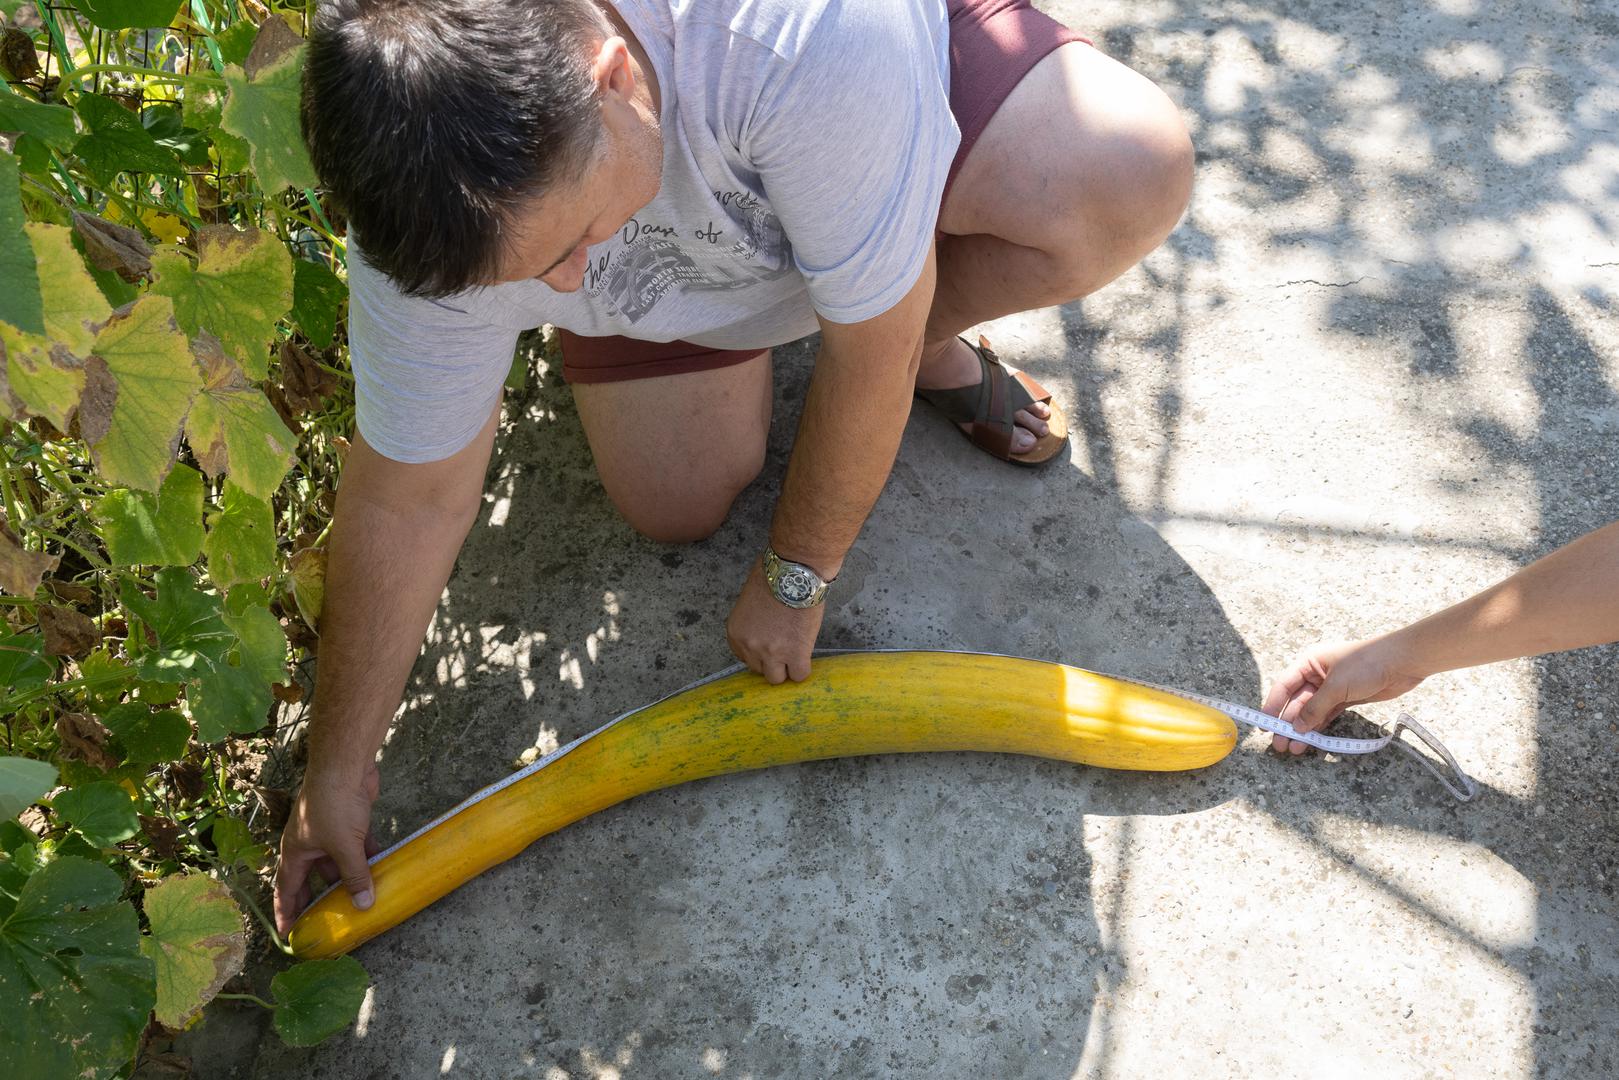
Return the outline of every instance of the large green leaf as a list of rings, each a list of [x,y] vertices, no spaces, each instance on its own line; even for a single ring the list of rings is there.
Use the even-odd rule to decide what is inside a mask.
[[[226,480],[221,508],[212,518],[205,544],[209,577],[218,588],[228,590],[231,586],[273,575],[275,568],[275,525],[269,503],[245,492],[231,480]]]
[[[193,338],[204,332],[213,336],[253,380],[264,378],[268,371],[269,346],[278,320],[290,309],[293,297],[292,260],[285,246],[272,234],[256,229],[235,229],[228,226],[209,226],[197,234],[202,257],[194,268],[187,257],[177,252],[162,252],[152,260],[158,277],[152,292],[173,298],[176,321]]]
[[[45,417],[59,428],[67,428],[69,416],[87,387],[82,359],[113,312],[74,247],[72,230],[62,226],[30,222],[25,227],[37,272],[43,303],[45,336],[25,333],[5,322],[0,322],[0,342],[7,356],[5,373],[11,392],[34,413]]]
[[[98,781],[64,792],[52,801],[52,809],[94,845],[109,847],[129,838],[139,830],[139,824],[136,809],[128,794],[116,783],[109,781]]]
[[[87,93],[80,96],[75,108],[90,130],[72,148],[88,173],[109,186],[121,171],[165,175],[180,175],[185,171],[181,161],[172,151],[160,145],[144,127],[138,117],[113,99]]]
[[[81,674],[88,680],[94,680],[84,691],[89,708],[96,713],[124,699],[136,680],[134,671],[122,660],[112,654],[105,645],[79,662]]]
[[[245,823],[233,817],[219,816],[214,821],[211,832],[213,842],[221,863],[228,867],[242,867],[255,872],[262,868],[270,855],[266,846],[254,840]]]
[[[271,989],[276,1005],[274,1027],[283,1040],[292,1046],[312,1046],[347,1027],[358,1015],[368,984],[368,978],[362,966],[350,956],[304,962],[279,973],[271,979]]]
[[[346,296],[346,285],[326,264],[304,259],[294,259],[294,285],[292,313],[306,337],[319,349],[330,345],[334,337],[336,320]]]
[[[39,279],[30,245],[24,229],[24,214],[21,198],[19,163],[13,155],[0,153],[0,319],[27,333],[41,335],[45,333],[44,311]]]
[[[252,147],[252,164],[261,186],[268,195],[290,186],[301,189],[315,186],[317,180],[299,129],[299,110],[304,44],[281,20],[273,18],[264,22],[244,67],[227,66],[223,76],[230,93],[221,118],[224,129],[246,140]]]
[[[202,382],[185,337],[176,325],[171,301],[166,297],[147,294],[127,311],[116,316],[96,338],[94,350],[115,382],[116,392],[109,415],[104,402],[87,394],[79,412],[81,428],[106,480],[156,492],[175,459],[181,424]]]
[[[297,441],[263,393],[248,383],[236,365],[216,349],[209,349],[208,339],[199,339],[197,345],[206,383],[186,420],[186,437],[201,466],[213,478],[228,473],[241,489],[261,500],[270,499],[292,461]]]
[[[58,770],[49,763],[26,758],[6,756],[0,758],[0,822],[6,822],[17,817],[21,811],[47,794],[55,783]]]
[[[144,894],[143,905],[151,933],[140,940],[141,950],[154,964],[156,983],[156,1018],[171,1029],[185,1029],[200,1013],[202,1009],[241,968],[246,952],[241,913],[225,884],[200,873],[171,877]]]
[[[75,0],[75,5],[94,26],[108,30],[167,27],[174,21],[182,0]]]
[[[36,262],[44,304],[45,332],[54,345],[65,347],[74,357],[83,357],[90,349],[97,336],[113,312],[87,271],[83,258],[74,247],[72,229],[63,226],[41,223],[29,223],[26,228]]]
[[[245,63],[258,32],[258,27],[246,20],[242,20],[221,31],[215,38],[221,57],[225,63],[239,66]]]
[[[249,733],[264,726],[272,697],[262,654],[266,648],[257,636],[245,646],[237,630],[228,624],[219,595],[201,590],[187,569],[166,568],[156,573],[157,597],[151,600],[126,582],[122,598],[126,607],[149,625],[158,637],[158,649],[143,654],[137,668],[142,678],[160,682],[180,682],[186,686],[188,704],[201,742],[214,742],[232,733]]]
[[[0,634],[0,696],[7,692],[22,692],[44,686],[55,670],[55,659],[45,652],[43,635],[38,633],[22,633],[9,635]]]
[[[240,642],[236,658],[244,669],[266,684],[286,680],[286,637],[279,622],[270,611],[262,596],[254,596],[255,590],[249,587],[238,587],[229,594],[225,603],[222,618]]]
[[[153,964],[140,954],[138,920],[132,905],[118,901],[123,883],[112,870],[85,859],[63,856],[32,875],[24,885],[15,907],[0,925],[0,1062],[4,1062],[6,1075],[24,1080],[67,1078],[94,1080],[110,1077],[133,1057],[155,1000]]]
[[[186,566],[195,561],[203,545],[204,480],[198,471],[185,464],[175,464],[156,494],[130,489],[108,491],[94,506],[111,562],[116,565]]]
[[[251,148],[246,141],[224,130],[221,126],[224,98],[224,89],[194,87],[188,89],[182,108],[182,116],[187,125],[205,131],[214,146],[220,169],[224,174],[242,172],[250,168]],[[232,29],[245,29],[248,33],[247,45],[251,45],[251,35],[257,29],[250,22],[237,23]]]
[[[191,728],[183,716],[174,710],[153,711],[145,702],[135,701],[113,705],[102,712],[99,717],[112,735],[113,748],[127,763],[152,764],[176,760],[185,753]]]
[[[76,135],[72,110],[62,105],[49,105],[36,102],[8,90],[0,90],[0,130],[20,132],[58,150],[67,150]]]

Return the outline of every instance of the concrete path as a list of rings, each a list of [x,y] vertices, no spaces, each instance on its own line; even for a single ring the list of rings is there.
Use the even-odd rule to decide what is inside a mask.
[[[1278,761],[1251,735],[1225,763],[1197,775],[1131,776],[1008,756],[925,756],[821,763],[705,782],[644,797],[568,828],[358,952],[376,982],[356,1031],[314,1051],[289,1051],[243,1016],[221,1012],[190,1040],[206,1075],[378,1078],[967,1077],[1611,1077],[1619,1073],[1619,791],[1614,648],[1433,678],[1404,703],[1442,736],[1485,788],[1475,805],[1458,806],[1406,758]],[[1162,252],[1092,300],[989,325],[996,346],[1060,393],[1077,425],[1071,460],[1039,474],[997,466],[924,409],[913,416],[894,475],[833,596],[823,644],[971,648],[1043,657],[1257,702],[1265,678],[1313,640],[1388,629],[1472,592],[1619,513],[1619,8],[1611,2],[1098,2],[1050,8],[1166,88],[1185,108],[1200,154],[1190,215]],[[489,482],[488,510],[461,557],[384,758],[379,833],[397,837],[510,769],[526,748],[548,749],[730,662],[722,625],[744,566],[762,544],[813,352],[782,349],[771,461],[719,537],[684,550],[638,540],[604,502],[567,391],[553,371],[510,415]]]

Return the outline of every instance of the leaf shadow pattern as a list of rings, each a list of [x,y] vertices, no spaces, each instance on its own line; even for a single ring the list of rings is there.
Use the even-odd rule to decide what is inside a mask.
[[[953,754],[815,762],[652,793],[593,816],[478,879],[362,950],[376,983],[359,1030],[309,1053],[261,1044],[258,1073],[363,1074],[446,1058],[465,1075],[818,1075],[937,1075],[960,1068],[1054,1078],[1072,1076],[1084,1046],[1094,994],[1124,978],[1123,959],[1100,939],[1092,904],[1084,815],[1177,813],[1218,802],[1217,788],[1198,776],[1120,775],[1033,759]],[[811,342],[782,349],[769,462],[719,535],[699,545],[667,549],[640,539],[615,516],[595,478],[567,389],[549,377],[505,424],[491,476],[492,502],[457,566],[383,759],[384,791],[376,821],[385,841],[507,772],[523,748],[562,742],[731,661],[722,632],[734,588],[768,521],[814,353]],[[891,482],[850,560],[822,645],[974,649],[1065,660],[1252,697],[1258,672],[1207,589],[1154,533],[1081,472],[1009,476],[932,415],[917,413]],[[1163,618],[1120,618],[1143,597]],[[1033,496],[1006,514],[1007,485]]]
[[[1374,552],[1358,592],[1375,607],[1380,576],[1417,580],[1487,560],[1496,567],[1475,584],[1420,591],[1454,600],[1619,515],[1613,432],[1619,425],[1614,263],[1619,231],[1619,94],[1619,19],[1607,4],[1407,2],[1366,7],[1325,3],[1157,4],[1148,15],[1101,3],[1101,46],[1159,79],[1186,109],[1198,148],[1200,186],[1187,220],[1146,267],[1163,348],[1140,325],[1121,336],[1150,287],[1130,282],[1063,314],[1074,349],[1061,363],[1080,388],[1103,385],[1118,402],[1082,418],[1096,468],[1145,519],[1176,534],[1210,522],[1266,536],[1272,574],[1287,564],[1275,551],[1289,543],[1326,569],[1332,548]],[[1463,731],[1469,757],[1512,781],[1467,811],[1393,796],[1376,760],[1351,765],[1352,784],[1317,788],[1311,765],[1273,812],[1276,825],[1426,920],[1435,939],[1451,938],[1513,973],[1526,1004],[1522,1061],[1500,1061],[1501,1075],[1606,1076],[1616,1069],[1613,1002],[1615,829],[1612,646],[1520,664],[1532,683],[1533,731]],[[1536,899],[1510,946],[1471,936],[1467,925],[1386,875],[1368,871],[1335,835],[1345,819],[1477,845],[1511,866]],[[1209,350],[1224,345],[1223,374],[1258,399],[1225,422],[1269,427],[1266,440],[1233,429],[1231,443],[1260,448],[1253,466],[1276,490],[1223,513],[1201,508],[1188,480],[1213,440],[1187,440],[1208,400]],[[1309,606],[1347,607],[1310,586],[1276,586],[1305,626]],[[1153,401],[1171,404],[1180,429],[1143,439],[1135,434]],[[1311,502],[1361,512],[1350,524],[1287,508]],[[1236,571],[1209,581],[1222,598],[1240,585]],[[1261,376],[1246,379],[1247,349],[1264,354]],[[1198,313],[1228,312],[1235,334]],[[1242,620],[1251,644],[1270,634]],[[1238,474],[1225,479],[1228,495],[1247,486]]]
[[[978,458],[935,417],[915,416],[892,480],[853,556],[824,645],[929,645],[1042,655],[1250,701],[1260,686],[1251,644],[1305,628],[1267,603],[1304,607],[1309,591],[1268,587],[1290,542],[1325,566],[1338,545],[1416,578],[1476,560],[1519,564],[1619,514],[1608,438],[1615,412],[1612,319],[1618,183],[1606,162],[1619,126],[1617,20],[1605,4],[1536,2],[1486,9],[1471,2],[1140,4],[1043,5],[1170,89],[1193,124],[1201,179],[1188,219],[1141,273],[1054,316],[1065,356],[1010,354],[1071,400],[1086,473],[1011,475]],[[1276,786],[1274,762],[1238,753],[1215,773],[1184,777],[1119,776],[1046,763],[959,756],[818,763],[669,790],[608,811],[554,837],[366,948],[378,984],[359,1030],[315,1054],[262,1047],[257,1075],[393,1075],[399,1066],[473,1076],[1129,1076],[1120,1019],[1093,1006],[1128,980],[1129,939],[1105,934],[1116,898],[1092,895],[1097,859],[1076,817],[1126,815],[1117,841],[1128,863],[1132,829]],[[564,392],[549,382],[503,436],[490,509],[462,557],[386,757],[380,826],[397,834],[505,772],[522,749],[559,742],[729,662],[721,628],[737,575],[761,541],[809,367],[803,347],[783,351],[770,462],[717,537],[674,551],[640,542],[606,507]],[[1297,764],[1268,817],[1300,844],[1518,977],[1535,1009],[1523,1075],[1612,1075],[1611,906],[1616,870],[1612,748],[1578,713],[1618,715],[1605,648],[1531,664],[1536,727],[1527,783],[1486,732],[1452,746],[1505,780],[1478,805],[1459,811],[1384,762]],[[1344,820],[1477,845],[1533,884],[1527,941],[1502,947],[1373,865],[1334,830]],[[1220,422],[1238,447],[1255,473],[1321,484],[1300,462],[1336,471],[1418,434],[1393,491],[1362,470],[1358,501],[1472,507],[1474,522],[1444,529],[1276,511],[1224,484],[1212,509],[1183,495]],[[1300,380],[1340,386],[1352,370],[1362,396],[1310,387],[1340,430],[1324,439],[1285,397],[1224,419],[1211,415],[1208,376],[1256,382],[1247,348],[1299,352]],[[1202,523],[1267,537],[1257,565],[1199,570],[1159,536]],[[1492,370],[1529,370],[1527,406],[1493,398]],[[1216,597],[1241,597],[1242,632]],[[1511,342],[1487,341],[1504,312]],[[1246,319],[1275,329],[1229,336]],[[1527,490],[1530,522],[1510,519]]]

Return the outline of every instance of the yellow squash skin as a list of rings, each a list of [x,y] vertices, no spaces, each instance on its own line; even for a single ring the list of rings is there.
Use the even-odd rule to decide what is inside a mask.
[[[340,955],[387,930],[535,841],[586,816],[643,793],[710,776],[826,758],[925,751],[983,751],[1023,754],[1117,769],[1172,771],[1202,768],[1222,760],[1237,743],[1236,725],[1223,713],[1176,696],[1059,664],[971,653],[879,652],[819,657],[809,681],[772,686],[747,671],[693,688],[621,719],[540,769],[459,810],[373,865],[375,904],[359,912],[339,887],[305,910],[290,932],[290,945],[301,960]]]

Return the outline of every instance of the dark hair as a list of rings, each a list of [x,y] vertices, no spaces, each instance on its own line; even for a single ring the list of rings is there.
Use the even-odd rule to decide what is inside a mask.
[[[592,0],[325,0],[313,20],[303,79],[301,123],[315,170],[351,220],[368,261],[408,294],[436,298],[490,280],[503,253],[515,209],[554,184],[577,179],[593,160],[602,135],[589,64],[595,45],[612,31]]]

